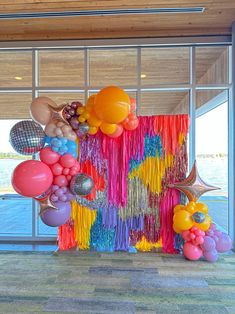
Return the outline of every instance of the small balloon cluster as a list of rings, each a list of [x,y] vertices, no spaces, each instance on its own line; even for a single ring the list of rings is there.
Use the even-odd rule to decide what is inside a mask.
[[[68,154],[72,155],[75,158],[77,158],[77,146],[76,142],[70,140],[64,137],[61,138],[57,137],[50,137],[46,136],[46,141],[45,139],[46,144],[48,144],[54,152],[56,152],[61,155]]]
[[[185,257],[190,260],[199,260],[203,255],[205,259],[210,262],[215,262],[218,258],[218,253],[228,252],[232,247],[232,241],[228,235],[218,230],[215,224],[212,223],[212,220],[208,213],[208,208],[206,204],[196,202],[202,194],[210,190],[215,190],[216,188],[205,183],[199,176],[195,163],[191,172],[187,178],[182,181],[171,186],[186,194],[190,202],[186,205],[176,205],[174,209],[173,224],[173,228],[175,232],[180,234],[185,242],[183,245],[183,252]]]
[[[122,134],[124,129],[129,130],[133,130],[138,127],[139,121],[135,114],[136,108],[136,101],[132,98],[130,99],[127,93],[121,89],[112,85],[101,90],[98,94],[90,96],[85,106],[78,106],[76,112],[78,116],[78,120],[79,124],[74,120],[70,121],[71,125],[76,126],[79,130],[79,125],[83,126],[82,127],[82,132],[85,127],[88,128],[88,133],[92,135],[96,134],[99,130],[103,133],[113,138],[117,138]]]

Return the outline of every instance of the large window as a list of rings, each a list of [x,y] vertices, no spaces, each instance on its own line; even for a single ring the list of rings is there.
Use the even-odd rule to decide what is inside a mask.
[[[4,130],[4,146],[1,145],[0,153],[13,153],[7,142],[10,129],[14,119],[21,119],[30,118],[29,107],[32,98],[39,96],[49,96],[58,104],[79,100],[85,102],[89,95],[96,93],[99,89],[108,85],[116,85],[123,88],[133,97],[137,98],[137,109],[138,115],[179,114],[191,114],[190,142],[189,149],[191,165],[195,157],[195,115],[200,115],[199,121],[208,110],[204,110],[213,99],[218,99],[223,92],[229,88],[229,46],[167,46],[155,47],[121,47],[71,48],[67,47],[61,48],[17,50],[0,50],[0,113],[1,125]],[[1,155],[1,177],[8,177],[0,182],[0,189],[1,197],[0,204],[1,210],[0,221],[9,221],[8,226],[0,229],[0,237],[20,236],[26,239],[43,239],[47,240],[56,237],[56,229],[47,227],[40,222],[37,205],[34,201],[14,195],[10,183],[10,178],[12,170],[22,157]],[[225,183],[210,178],[201,165],[199,160],[200,174],[209,183],[220,186]],[[210,196],[215,200],[218,195],[214,194]],[[227,176],[225,172],[225,180],[227,183]]]

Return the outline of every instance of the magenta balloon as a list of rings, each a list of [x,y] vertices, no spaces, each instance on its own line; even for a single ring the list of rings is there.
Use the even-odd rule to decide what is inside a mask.
[[[40,161],[36,160],[26,160],[18,165],[15,169],[12,176],[12,185],[16,192],[24,196],[31,197],[36,197],[46,192],[50,187],[52,183],[53,177],[52,173],[49,167],[44,163]]]
[[[229,251],[232,247],[232,241],[230,237],[226,234],[222,232],[221,236],[219,237],[217,242],[216,243],[216,247],[217,251],[221,253]]]
[[[64,224],[69,220],[71,211],[71,207],[70,202],[56,202],[55,205],[58,209],[54,209],[50,207],[43,212],[40,216],[41,220],[47,225],[53,227],[58,227]]]
[[[214,250],[216,246],[216,244],[213,238],[209,236],[205,236],[204,238],[204,242],[201,246],[202,250],[204,251],[202,252]]]
[[[185,257],[190,260],[196,260],[200,259],[200,258],[202,255],[202,251],[200,247],[192,244],[190,242],[186,242],[183,247],[183,252]]]
[[[216,250],[217,249],[214,249],[210,251],[205,251],[204,254],[205,259],[210,262],[216,262],[218,258],[218,254]]]

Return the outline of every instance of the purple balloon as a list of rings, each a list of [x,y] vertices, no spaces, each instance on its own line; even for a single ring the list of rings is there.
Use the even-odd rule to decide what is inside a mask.
[[[57,196],[54,194],[53,193],[50,197],[50,200],[53,202],[57,202],[58,200],[58,196]]]
[[[60,187],[59,189],[55,191],[55,195],[59,197],[63,195],[64,193],[62,189]]]
[[[67,197],[64,193],[62,196],[60,196],[59,200],[63,202],[66,202],[67,201]]]
[[[55,205],[56,209],[49,207],[40,215],[41,220],[47,225],[53,227],[57,227],[62,225],[66,223],[70,217],[71,209],[70,203],[68,202],[56,202]]]
[[[78,117],[72,117],[70,121],[69,122],[73,129],[77,130],[79,127],[79,122],[77,118]]]
[[[217,230],[215,230],[214,233],[214,235],[218,237],[218,238],[221,237],[222,233],[221,231]]]
[[[204,238],[204,242],[201,246],[201,247],[203,251],[203,252],[210,251],[214,250],[216,246],[216,244],[214,240],[214,239],[209,236],[205,236]]]
[[[215,231],[216,229],[216,224],[212,223],[209,230],[211,230]]]
[[[217,253],[216,249],[214,249],[210,251],[206,251],[204,252],[204,256],[207,261],[212,262],[212,263],[217,261],[218,257],[218,253]]]
[[[52,185],[52,192],[54,192],[59,189],[59,186],[57,185]]]
[[[66,187],[62,187],[61,189],[65,194],[67,192],[68,188]]]
[[[216,248],[218,252],[222,253],[228,251],[232,248],[232,241],[230,237],[226,234],[222,232],[222,233],[218,240],[216,244]]]

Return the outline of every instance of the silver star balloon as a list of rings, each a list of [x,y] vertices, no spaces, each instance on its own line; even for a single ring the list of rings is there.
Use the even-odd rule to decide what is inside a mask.
[[[189,176],[180,182],[177,182],[169,185],[170,188],[175,188],[179,190],[185,194],[188,197],[189,201],[193,201],[196,202],[200,197],[202,195],[207,192],[215,190],[219,190],[220,188],[210,185],[203,181],[198,172],[197,168],[196,161],[195,161]]]

